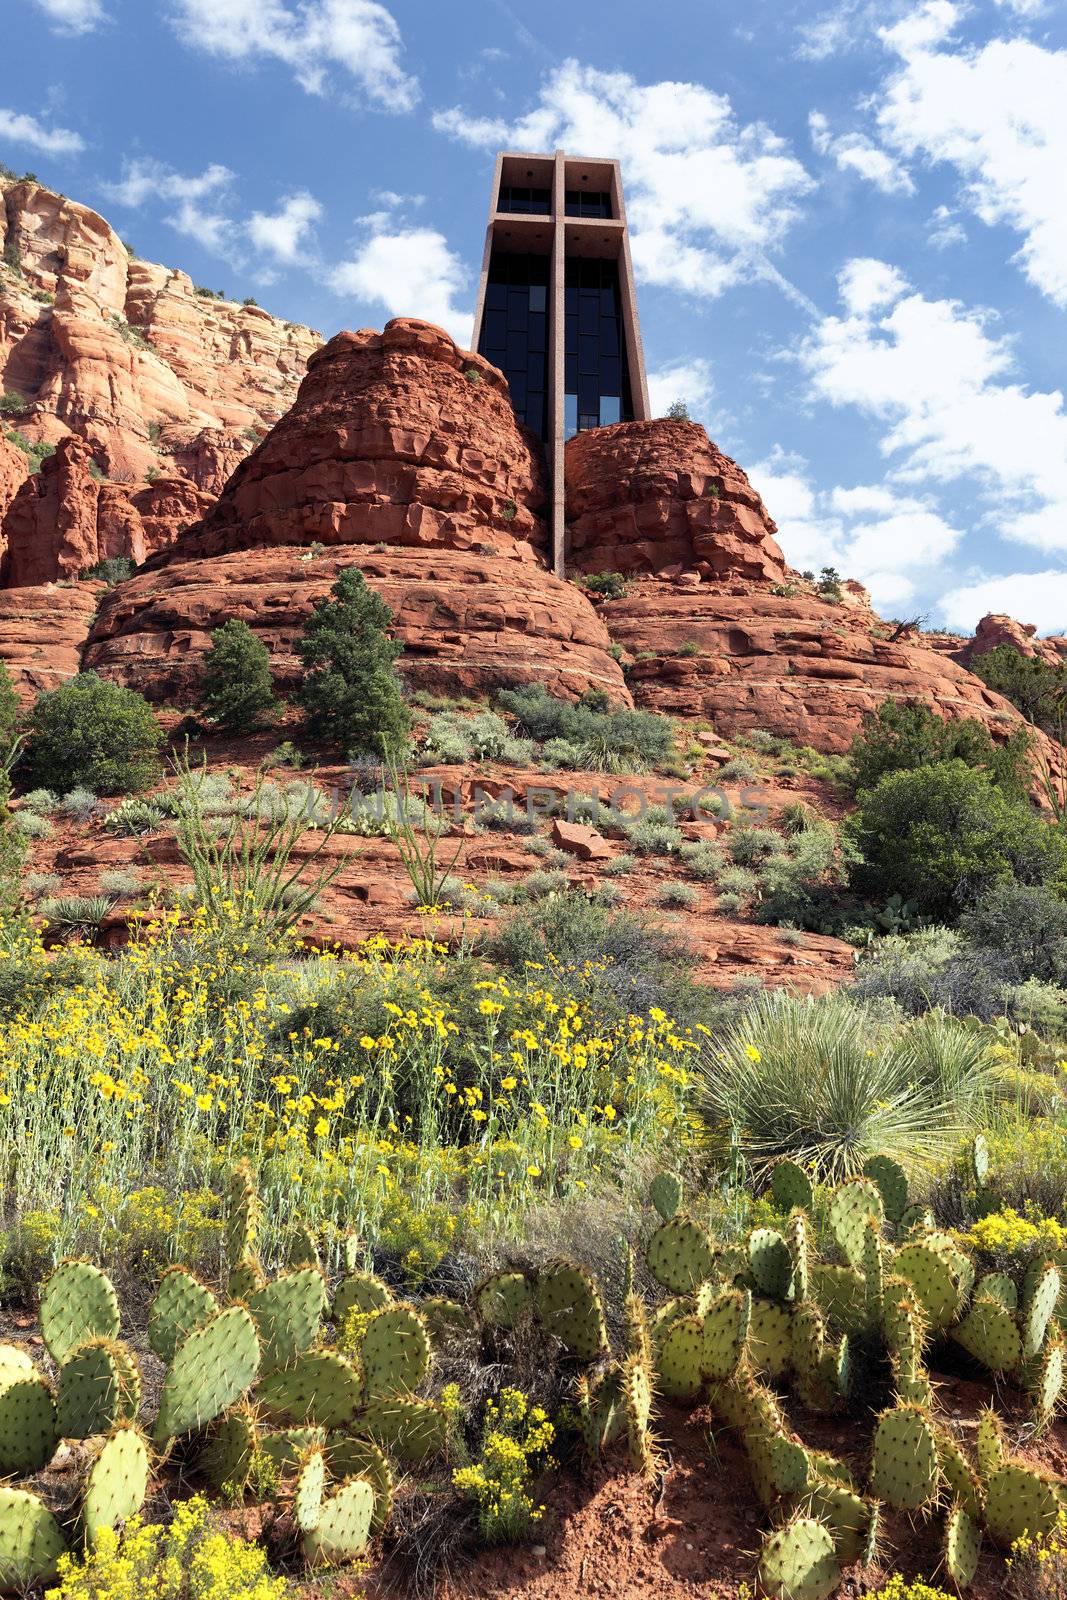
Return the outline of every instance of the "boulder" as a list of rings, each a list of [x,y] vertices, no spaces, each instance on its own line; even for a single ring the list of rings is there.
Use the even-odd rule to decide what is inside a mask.
[[[558,819],[553,820],[551,831],[552,842],[556,847],[584,861],[602,861],[610,859],[615,853],[610,844],[595,829]]]
[[[79,673],[82,653],[104,585],[96,582],[65,585],[50,584],[29,589],[11,588],[0,589],[0,659],[7,668],[21,697],[26,701]]]

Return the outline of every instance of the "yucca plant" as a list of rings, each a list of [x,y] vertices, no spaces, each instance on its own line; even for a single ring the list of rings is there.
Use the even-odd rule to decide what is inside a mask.
[[[758,1175],[785,1154],[812,1168],[821,1181],[838,1182],[859,1170],[868,1156],[881,1150],[912,1166],[926,1164],[951,1148],[979,1117],[991,1083],[987,1053],[981,1042],[949,1018],[935,1015],[905,1028],[879,1020],[844,997],[798,998],[779,992],[762,995],[704,1049],[700,1111],[717,1138],[736,1141],[748,1164]]]
[[[116,903],[114,896],[103,894],[92,896],[66,896],[40,901],[37,908],[53,933],[64,934],[78,933],[92,939],[96,937],[103,921]]]

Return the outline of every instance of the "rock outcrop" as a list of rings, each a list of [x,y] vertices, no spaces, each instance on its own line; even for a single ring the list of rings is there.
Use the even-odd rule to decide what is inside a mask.
[[[82,653],[104,586],[96,581],[71,585],[48,585],[26,589],[0,588],[0,657],[22,698],[29,703],[40,691],[52,688],[79,672]]]
[[[292,411],[240,467],[203,521],[106,598],[95,626],[85,662],[158,701],[182,704],[194,699],[211,630],[231,616],[243,619],[267,642],[279,686],[291,689],[300,674],[294,644],[313,605],[324,596],[341,568],[356,564],[393,610],[395,635],[405,644],[400,669],[414,687],[464,693],[534,680],[571,699],[595,685],[626,705],[631,701],[602,622],[586,596],[545,568],[544,473],[537,442],[517,424],[500,373],[429,324],[398,318],[381,332],[341,333],[313,358]]]
[[[382,331],[341,332],[312,357],[293,409],[238,468],[219,503],[183,547],[182,558],[271,545],[394,545],[422,549],[473,549],[534,561],[548,543],[542,512],[547,493],[539,441],[517,424],[502,375],[481,357],[460,350],[445,332],[423,322],[396,318]]]
[[[1053,636],[1042,639],[1037,637],[1036,625],[1023,624],[1006,615],[989,613],[979,621],[974,636],[962,648],[959,658],[967,663],[1005,643],[1024,657],[1039,659],[1051,666],[1061,666],[1067,658],[1067,638]]]
[[[690,422],[659,419],[643,422],[624,423],[578,434],[566,446],[566,506],[569,566],[583,572],[658,573],[669,577],[687,570],[720,584],[763,585],[784,582],[788,569],[775,537],[776,526],[741,468],[712,444],[702,426]]]
[[[184,478],[157,479],[138,491],[94,477],[92,449],[76,435],[68,435],[34,475],[25,479],[3,518],[3,552],[0,558],[0,584],[23,588],[64,579],[76,579],[103,559],[123,557],[139,565],[150,554],[173,543],[183,530],[200,519],[213,501]]]
[[[7,439],[0,428],[0,525],[8,507],[28,474],[30,462],[24,451]]]
[[[322,340],[311,329],[279,320],[253,304],[240,305],[199,293],[186,274],[136,258],[100,214],[28,180],[0,183],[0,389],[25,397],[26,408],[10,420],[31,440],[57,444],[70,433],[88,442],[99,467],[116,480],[137,484],[151,471],[180,472],[200,488],[216,495],[235,464],[290,405],[309,356]]]

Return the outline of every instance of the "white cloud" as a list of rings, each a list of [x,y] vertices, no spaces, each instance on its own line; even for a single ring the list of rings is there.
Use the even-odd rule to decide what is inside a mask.
[[[845,315],[824,318],[802,342],[798,357],[808,376],[811,397],[838,406],[852,405],[880,422],[882,452],[897,459],[894,476],[902,481],[969,481],[990,500],[989,520],[1000,535],[1048,550],[1067,550],[1067,413],[1061,392],[1040,393],[1008,379],[1014,365],[1009,340],[989,334],[986,316],[953,300],[929,300],[910,290],[898,272],[881,262],[850,262],[840,276]]]
[[[809,114],[809,126],[813,145],[817,152],[832,159],[839,169],[854,172],[886,194],[912,194],[916,188],[910,175],[894,158],[871,142],[865,135],[856,132],[837,136],[831,135],[827,118],[818,111]]]
[[[985,579],[952,589],[941,598],[939,608],[947,625],[972,633],[979,619],[990,612],[1007,614],[1025,623],[1034,624],[1040,634],[1067,632],[1067,573],[1059,568],[1033,573],[1016,573]]]
[[[940,250],[967,242],[967,231],[952,208],[942,204],[936,207],[930,219],[930,226],[927,236],[928,243],[934,248]]]
[[[174,23],[182,41],[209,53],[236,61],[259,56],[278,59],[290,67],[303,90],[318,95],[325,94],[337,69],[353,78],[372,103],[388,111],[411,111],[419,97],[419,84],[401,65],[403,46],[400,31],[391,13],[375,0],[303,0],[294,8],[280,0],[173,0]]]
[[[711,362],[704,358],[697,357],[690,359],[680,359],[665,365],[647,375],[652,416],[662,416],[673,402],[680,400],[686,404],[694,420],[703,420],[702,414],[714,399],[714,387]]]
[[[601,71],[568,59],[543,81],[537,106],[516,121],[471,117],[456,107],[434,115],[435,128],[478,148],[606,150],[623,163],[635,273],[643,281],[668,285],[696,295],[714,296],[737,282],[769,279],[795,295],[767,259],[779,248],[814,182],[786,143],[763,123],[738,124],[728,98],[695,83],[663,81],[644,85],[627,73]]]
[[[464,349],[469,347],[472,331],[472,313],[465,303],[457,304],[456,297],[465,295],[469,276],[459,257],[450,249],[444,236],[433,229],[398,229],[391,223],[378,223],[350,260],[334,267],[327,279],[334,292],[384,307],[389,316],[409,316],[427,320],[445,328]]]
[[[298,265],[304,261],[305,237],[323,214],[323,207],[308,191],[300,191],[283,198],[276,214],[253,212],[246,226],[252,242],[256,249],[274,256],[277,261],[285,265]]]
[[[37,5],[53,22],[53,31],[61,34],[78,35],[91,31],[105,20],[105,13],[99,0],[34,0]]]
[[[208,250],[227,257],[232,251],[236,229],[233,219],[217,207],[234,178],[233,172],[222,164],[212,163],[199,175],[185,176],[150,158],[137,158],[124,164],[122,181],[101,186],[113,201],[126,207],[139,208],[153,198],[173,205],[166,220],[175,230],[194,239]]]
[[[78,133],[60,127],[46,128],[33,116],[0,107],[0,137],[37,150],[44,154],[57,156],[77,154],[85,149],[85,142]]]
[[[884,43],[904,60],[891,74],[876,98],[876,119],[883,141],[901,155],[951,165],[963,181],[962,197],[976,216],[987,225],[1004,224],[1022,236],[1018,258],[1029,281],[1056,303],[1067,307],[1067,207],[1064,203],[1064,173],[1067,169],[1067,49],[1047,49],[1023,37],[993,40],[981,47],[942,48],[955,17],[955,8],[945,0],[934,0],[900,24],[881,33]],[[1016,2],[1012,9],[1031,16],[1036,8]]]
[[[812,483],[805,460],[777,449],[764,461],[756,464],[749,472],[751,482],[763,497],[779,528],[778,538],[789,562],[802,570],[831,566],[869,588],[876,609],[906,605],[915,595],[917,577],[935,571],[960,544],[963,532],[947,523],[931,503],[905,495],[887,484],[819,489]]]

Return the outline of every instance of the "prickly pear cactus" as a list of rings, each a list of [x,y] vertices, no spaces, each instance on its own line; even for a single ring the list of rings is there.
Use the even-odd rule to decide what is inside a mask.
[[[327,1476],[326,1458],[322,1448],[316,1445],[308,1451],[299,1468],[293,1499],[293,1516],[298,1528],[305,1534],[313,1532],[318,1525],[320,1519]]]
[[[1013,1312],[1018,1309],[1018,1293],[1015,1283],[1006,1273],[995,1272],[984,1275],[976,1284],[974,1293],[976,1299],[984,1297],[996,1299],[1009,1310]]]
[[[663,1393],[672,1399],[691,1400],[700,1392],[704,1336],[704,1320],[695,1315],[683,1315],[672,1322],[659,1348],[657,1359],[658,1384]]]
[[[791,1366],[791,1322],[789,1310],[773,1301],[754,1298],[748,1338],[748,1355],[754,1369],[765,1372],[775,1380],[786,1376]]]
[[[984,1516],[984,1497],[982,1485],[956,1440],[950,1435],[939,1430],[936,1435],[936,1441],[939,1469],[948,1487],[949,1497],[964,1508],[973,1521],[981,1522]]]
[[[1022,1343],[1013,1315],[1000,1300],[988,1296],[975,1299],[965,1317],[951,1331],[951,1338],[992,1371],[1009,1372],[1019,1365],[1022,1353]]]
[[[592,1461],[599,1461],[603,1453],[620,1434],[625,1424],[620,1371],[613,1365],[601,1378],[592,1378],[586,1373],[579,1374],[575,1382],[575,1402],[584,1446]]]
[[[929,1504],[936,1495],[939,1471],[936,1438],[925,1412],[918,1406],[905,1404],[881,1413],[875,1428],[870,1479],[871,1490],[877,1498],[898,1509],[919,1510]]]
[[[302,1533],[302,1546],[305,1559],[309,1567],[332,1566],[351,1562],[363,1554],[369,1542],[375,1503],[374,1488],[365,1478],[354,1478],[322,1501],[315,1527]]]
[[[798,1495],[807,1490],[814,1475],[809,1453],[800,1442],[785,1435],[772,1439],[770,1446],[771,1464],[775,1487],[778,1493],[784,1496]]]
[[[771,1174],[771,1192],[778,1211],[787,1213],[795,1209],[810,1210],[813,1199],[813,1191],[810,1178],[803,1168],[790,1158],[783,1158],[776,1163]]]
[[[419,1301],[417,1308],[435,1350],[441,1349],[454,1340],[467,1338],[473,1331],[473,1325],[466,1308],[457,1302],[444,1297],[427,1297]]]
[[[392,1510],[394,1483],[392,1471],[382,1450],[372,1440],[347,1434],[333,1433],[327,1437],[327,1463],[331,1475],[336,1481],[358,1476],[367,1480],[373,1486],[375,1498],[371,1529],[373,1535],[379,1534],[387,1524]]]
[[[106,1274],[88,1262],[67,1259],[59,1264],[44,1286],[41,1297],[40,1316],[42,1334],[49,1353],[58,1365],[62,1365],[77,1346],[92,1338],[115,1339],[120,1329],[120,1312],[114,1288]]]
[[[828,1218],[831,1231],[848,1264],[859,1271],[863,1269],[867,1220],[873,1217],[880,1227],[884,1217],[884,1210],[880,1191],[875,1183],[865,1178],[856,1178],[842,1185],[834,1192],[830,1205]]]
[[[61,1438],[82,1439],[109,1432],[117,1423],[135,1420],[139,1408],[141,1391],[140,1376],[132,1354],[113,1340],[89,1340],[75,1351],[59,1370],[56,1401],[58,1430]]]
[[[261,1349],[252,1317],[245,1307],[234,1306],[220,1312],[186,1338],[177,1349],[165,1376],[155,1430],[156,1441],[162,1444],[193,1429],[203,1427],[243,1397],[258,1375]]]
[[[825,1600],[837,1587],[841,1578],[841,1570],[835,1552],[832,1534],[821,1522],[809,1517],[797,1517],[765,1537],[759,1563],[759,1577],[764,1592],[775,1600]]]
[[[261,1347],[261,1369],[264,1373],[289,1364],[316,1342],[328,1299],[324,1277],[317,1266],[305,1266],[283,1274],[247,1298],[247,1307],[255,1323]]]
[[[984,1134],[980,1133],[973,1138],[970,1149],[971,1177],[977,1188],[982,1189],[987,1185],[989,1175],[990,1161],[988,1143]]]
[[[848,1332],[857,1334],[866,1330],[869,1324],[866,1283],[863,1275],[851,1267],[815,1261],[810,1268],[810,1297],[819,1304],[827,1318],[839,1324]]]
[[[1055,1484],[1044,1476],[1016,1462],[1008,1462],[992,1475],[986,1485],[985,1504],[986,1526],[992,1540],[1005,1551],[1026,1532],[1036,1539],[1048,1533],[1056,1526],[1060,1505],[1059,1497]]]
[[[786,1235],[792,1261],[793,1273],[789,1296],[796,1302],[804,1302],[809,1298],[810,1278],[810,1244],[807,1218],[804,1210],[796,1209],[790,1215]]]
[[[748,1239],[748,1251],[749,1269],[757,1291],[783,1301],[789,1295],[792,1279],[792,1261],[787,1240],[775,1229],[759,1228],[752,1231]]]
[[[1007,1451],[1000,1422],[995,1412],[990,1408],[985,1408],[979,1416],[976,1438],[976,1448],[979,1474],[984,1487],[1007,1462]]]
[[[714,1250],[706,1229],[685,1214],[678,1214],[655,1231],[646,1245],[646,1265],[656,1280],[673,1293],[686,1294],[713,1274],[714,1266]]]
[[[656,1455],[650,1427],[653,1398],[652,1373],[646,1360],[636,1354],[628,1358],[621,1375],[621,1390],[625,1415],[629,1462],[634,1470],[649,1473],[655,1465]]]
[[[244,1408],[237,1408],[217,1421],[197,1458],[197,1467],[214,1489],[236,1495],[242,1492],[249,1479],[258,1442],[255,1421],[251,1413]]]
[[[149,1477],[149,1457],[144,1441],[133,1426],[124,1426],[112,1433],[104,1443],[88,1471],[83,1494],[81,1517],[86,1543],[92,1546],[103,1529],[114,1529],[140,1511],[146,1496]]]
[[[871,1534],[871,1520],[877,1513],[877,1506],[850,1487],[839,1482],[816,1481],[812,1486],[805,1509],[830,1529],[834,1542],[835,1554],[841,1564],[848,1565],[863,1559]]]
[[[751,1317],[752,1298],[749,1291],[734,1289],[726,1291],[716,1299],[704,1316],[701,1358],[701,1374],[706,1380],[719,1381],[727,1379],[735,1372],[743,1356]]]
[[[968,1587],[975,1575],[981,1550],[981,1534],[978,1526],[963,1505],[958,1502],[951,1507],[947,1516],[942,1547],[945,1570],[959,1590]]]
[[[0,1475],[31,1475],[43,1469],[52,1458],[59,1440],[56,1403],[51,1389],[45,1379],[35,1371],[15,1368],[0,1380]]]
[[[331,1316],[336,1327],[342,1329],[350,1313],[355,1309],[363,1314],[370,1314],[391,1303],[393,1299],[392,1293],[384,1282],[371,1273],[351,1270],[339,1283],[335,1292]]]
[[[249,1165],[241,1161],[231,1172],[228,1187],[225,1236],[227,1261],[232,1271],[241,1263],[255,1261],[261,1225],[262,1208]]]
[[[960,1283],[953,1257],[943,1248],[924,1240],[908,1243],[897,1252],[893,1264],[894,1273],[908,1279],[917,1294],[928,1325],[932,1331],[939,1331],[949,1326],[956,1316],[961,1300]]]
[[[264,1377],[256,1388],[255,1401],[270,1421],[300,1425],[310,1424],[332,1429],[343,1429],[350,1424],[362,1399],[362,1383],[359,1373],[342,1355],[332,1350],[314,1350],[303,1353],[290,1368],[278,1370]]]
[[[318,1239],[314,1230],[302,1223],[297,1223],[289,1230],[286,1240],[286,1259],[291,1268],[306,1266],[321,1267]]]
[[[370,1400],[358,1413],[353,1426],[353,1432],[363,1433],[381,1445],[391,1450],[403,1461],[417,1465],[432,1456],[442,1454],[448,1445],[450,1423],[447,1411],[436,1402],[412,1397],[389,1396]]]
[[[31,1586],[48,1581],[56,1577],[59,1559],[67,1550],[66,1540],[54,1515],[35,1494],[0,1484],[0,1591],[21,1593]]]
[[[1052,1263],[1047,1263],[1035,1273],[1028,1275],[1027,1287],[1021,1319],[1022,1347],[1022,1359],[1031,1361],[1040,1351],[1061,1292],[1062,1284],[1061,1274],[1058,1267]]]
[[[326,1428],[312,1425],[285,1429],[257,1431],[257,1451],[274,1466],[279,1477],[290,1477],[297,1473],[301,1463],[312,1448],[325,1446],[328,1437]],[[333,1474],[338,1478],[345,1474]]]
[[[227,1283],[227,1294],[231,1301],[245,1302],[266,1283],[265,1276],[258,1262],[249,1258],[240,1261],[230,1270]]]
[[[148,1336],[151,1349],[165,1363],[171,1360],[179,1344],[218,1311],[216,1296],[184,1266],[174,1266],[163,1274],[149,1310]]]
[[[657,1175],[650,1184],[649,1197],[652,1205],[664,1221],[668,1221],[675,1216],[681,1207],[683,1195],[683,1186],[680,1177],[670,1172],[664,1172]]]
[[[525,1274],[518,1272],[500,1272],[488,1277],[475,1292],[475,1303],[480,1317],[487,1326],[512,1331],[532,1306],[533,1300],[532,1292]]]
[[[429,1370],[430,1346],[425,1327],[418,1315],[410,1306],[396,1305],[384,1308],[373,1314],[367,1324],[360,1347],[360,1360],[363,1372],[366,1398],[410,1393],[418,1388]]]
[[[1036,1432],[1041,1432],[1048,1426],[1058,1410],[1064,1393],[1065,1375],[1065,1347],[1062,1338],[1056,1337],[1049,1340],[1037,1364],[1032,1380],[1033,1414]]]
[[[908,1205],[908,1179],[904,1168],[890,1156],[883,1154],[875,1154],[864,1163],[863,1174],[877,1185],[881,1196],[886,1219],[894,1224],[899,1223]]]
[[[600,1296],[593,1278],[583,1269],[565,1261],[556,1261],[540,1270],[535,1290],[536,1311],[542,1326],[557,1337],[572,1354],[584,1361],[592,1361],[607,1347],[607,1330]]]

